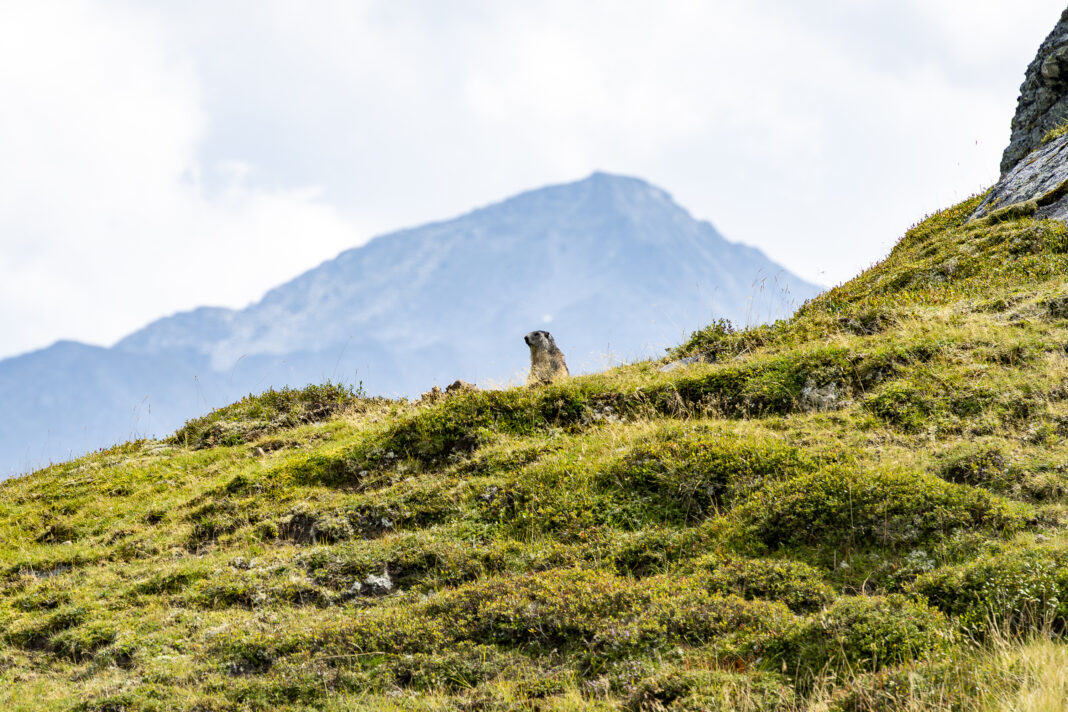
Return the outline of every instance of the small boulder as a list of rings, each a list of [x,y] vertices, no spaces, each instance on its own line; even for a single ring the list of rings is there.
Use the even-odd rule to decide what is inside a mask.
[[[478,387],[470,383],[460,380],[456,380],[443,391],[439,386],[433,386],[430,391],[423,393],[417,402],[418,404],[427,405],[435,403],[447,397],[459,394],[480,391]]]
[[[342,595],[343,600],[349,600],[358,596],[377,597],[386,595],[392,592],[394,584],[389,574],[387,569],[380,575],[370,574],[361,581],[354,582]]]
[[[460,380],[456,380],[446,388],[445,393],[447,395],[453,395],[462,393],[473,392],[480,390],[478,387],[473,384]]]
[[[814,411],[824,411],[833,410],[839,407],[842,396],[841,392],[835,383],[829,383],[818,387],[813,381],[809,380],[801,390],[801,403],[805,410]]]

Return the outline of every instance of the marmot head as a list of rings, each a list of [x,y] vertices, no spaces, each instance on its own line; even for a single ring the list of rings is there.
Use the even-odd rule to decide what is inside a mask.
[[[524,338],[525,343],[533,350],[540,350],[551,351],[556,348],[555,342],[552,336],[549,332],[540,330],[528,333]]]

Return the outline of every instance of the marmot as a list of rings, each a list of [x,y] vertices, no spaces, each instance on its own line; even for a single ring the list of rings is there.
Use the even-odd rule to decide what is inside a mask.
[[[544,331],[532,331],[523,338],[530,349],[531,363],[530,373],[527,382],[527,386],[544,385],[569,376],[563,353],[557,347],[551,333]]]

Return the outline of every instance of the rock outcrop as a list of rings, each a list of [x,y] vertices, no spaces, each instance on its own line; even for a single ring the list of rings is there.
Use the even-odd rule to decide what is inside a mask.
[[[1057,24],[1041,45],[1036,56],[1027,69],[1013,122],[1010,142],[1003,155],[1000,168],[1003,175],[1007,174],[1026,156],[1040,146],[1043,138],[1050,131],[1068,121],[1068,9],[1065,9]]]
[[[972,219],[989,218],[993,220],[1031,215],[1037,218],[1055,218],[1068,222],[1068,145],[1068,135],[1063,135],[1041,146],[1009,170],[994,187],[973,214]]]
[[[1016,113],[1012,120],[1012,135],[1001,162],[1001,177],[970,218],[994,221],[1028,216],[1057,219],[1068,222],[1068,10],[1066,8],[1052,31],[1043,42],[1028,68],[1022,85]]]

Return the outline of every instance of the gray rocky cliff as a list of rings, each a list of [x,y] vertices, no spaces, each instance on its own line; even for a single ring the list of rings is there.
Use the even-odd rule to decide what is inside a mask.
[[[1018,101],[1017,110],[1011,125],[1012,130],[1010,142],[1003,155],[1001,163],[1001,171],[1004,176],[1025,157],[1038,147],[1046,133],[1068,121],[1068,9],[1066,9],[1051,33],[1045,39],[1027,70]]]
[[[970,219],[1028,216],[1059,219],[1068,222],[1068,135],[1064,135],[1038,147],[1007,172],[991,190],[973,214]]]

